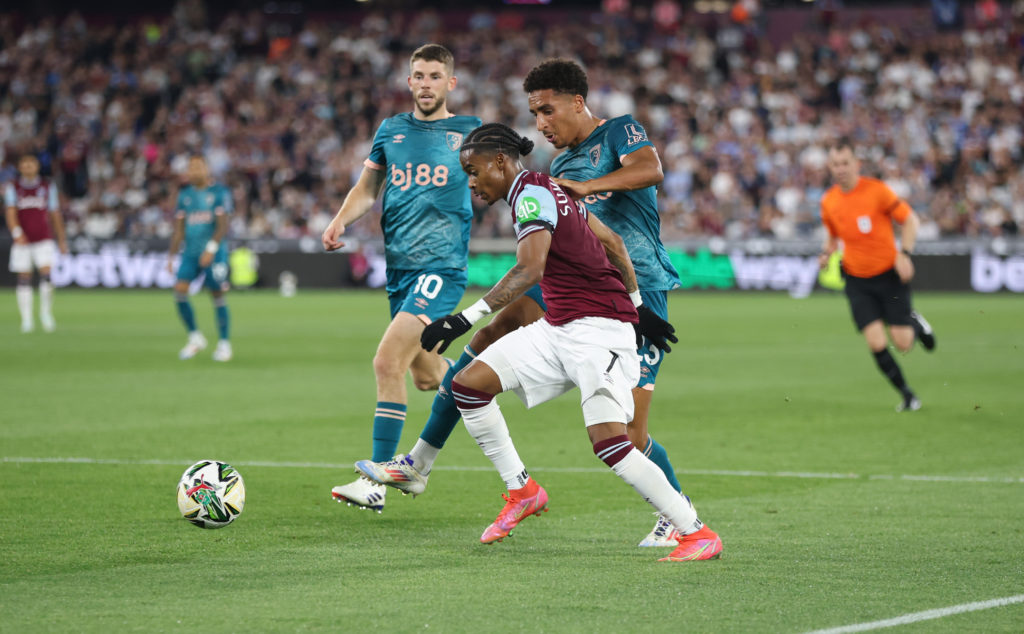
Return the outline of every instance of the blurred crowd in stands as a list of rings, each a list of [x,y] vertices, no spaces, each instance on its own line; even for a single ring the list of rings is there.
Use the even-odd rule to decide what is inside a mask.
[[[829,181],[826,166],[828,141],[843,134],[859,143],[865,173],[883,178],[922,215],[921,237],[1016,235],[1024,212],[1024,2],[981,2],[967,25],[944,29],[931,19],[904,27],[867,19],[849,25],[826,12],[791,36],[768,38],[759,8],[710,17],[682,11],[674,0],[658,0],[649,8],[606,0],[602,10],[549,20],[541,10],[442,14],[431,11],[284,17],[258,11],[217,14],[198,0],[183,0],[167,18],[118,21],[71,15],[28,23],[0,14],[0,183],[12,179],[17,156],[33,151],[60,186],[69,234],[99,237],[169,237],[176,193],[190,153],[204,153],[216,178],[230,186],[237,201],[231,236],[240,238],[319,236],[358,176],[380,119],[412,108],[406,81],[410,51],[426,42],[442,42],[454,52],[459,83],[449,100],[450,111],[513,124],[538,142],[529,167],[546,170],[554,150],[535,132],[520,81],[531,66],[551,56],[572,57],[584,64],[590,80],[589,108],[601,117],[633,112],[657,146],[666,175],[659,195],[665,241],[702,237],[812,239],[820,232],[818,202]],[[511,236],[506,210],[478,210],[475,237]],[[376,219],[363,218],[350,231],[368,239],[380,234]]]

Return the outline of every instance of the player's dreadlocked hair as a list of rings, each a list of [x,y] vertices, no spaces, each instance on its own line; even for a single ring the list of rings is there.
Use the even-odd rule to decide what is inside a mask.
[[[479,150],[501,152],[515,159],[527,155],[532,151],[534,144],[532,140],[521,136],[508,126],[500,123],[489,123],[481,126],[471,131],[461,146],[461,150]]]
[[[587,75],[581,66],[572,60],[564,59],[549,59],[533,68],[524,79],[523,86],[525,92],[530,93],[536,91],[550,89],[556,93],[572,95],[581,95],[585,100],[588,93],[588,86]]]

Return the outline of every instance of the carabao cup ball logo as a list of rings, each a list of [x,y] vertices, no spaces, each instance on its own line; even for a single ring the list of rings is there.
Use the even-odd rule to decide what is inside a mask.
[[[202,475],[198,481],[190,488],[186,489],[186,496],[202,507],[207,517],[211,520],[217,522],[225,522],[229,517],[218,495],[218,488],[207,483]]]
[[[182,516],[193,524],[202,528],[220,528],[233,522],[243,511],[245,500],[245,488],[240,474],[231,466],[222,462],[210,460],[203,460],[186,469],[178,484],[177,491],[177,503]]]

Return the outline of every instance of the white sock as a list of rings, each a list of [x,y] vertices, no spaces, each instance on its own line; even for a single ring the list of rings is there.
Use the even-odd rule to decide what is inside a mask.
[[[23,284],[16,285],[16,294],[17,302],[23,324],[30,325],[33,323],[33,289],[31,285]]]
[[[418,438],[414,446],[408,455],[413,459],[413,465],[415,469],[423,475],[429,475],[433,465],[441,449],[433,446],[422,439]]]
[[[529,479],[524,466],[511,440],[505,420],[496,401],[492,400],[484,406],[471,409],[459,408],[466,428],[498,471],[509,490],[516,490],[524,487]]]
[[[695,510],[685,497],[673,489],[666,477],[659,467],[634,447],[629,453],[612,467],[613,471],[636,491],[662,515],[670,521],[681,534],[689,534],[698,531],[703,525],[698,518]]]
[[[48,280],[43,280],[39,282],[40,304],[40,315],[48,318],[52,317],[53,284]]]

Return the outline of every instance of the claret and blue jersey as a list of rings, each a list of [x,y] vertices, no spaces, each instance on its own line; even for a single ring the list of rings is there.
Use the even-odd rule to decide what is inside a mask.
[[[536,231],[549,231],[552,236],[541,283],[546,309],[545,318],[555,326],[584,317],[603,317],[632,323],[637,321],[637,314],[629,298],[619,272],[609,261],[604,247],[587,225],[587,208],[574,201],[546,175],[537,172],[523,171],[514,180],[507,196],[518,241]]]
[[[656,188],[652,186],[640,190],[600,193],[588,196],[583,201],[588,209],[620,236],[624,241],[635,269],[639,288],[644,291],[667,291],[678,287],[680,282],[677,274],[660,239],[660,219],[658,214]],[[629,114],[604,121],[577,147],[567,149],[553,160],[550,171],[553,176],[581,182],[601,177],[622,167],[621,158],[645,147],[653,147],[643,127]]]

